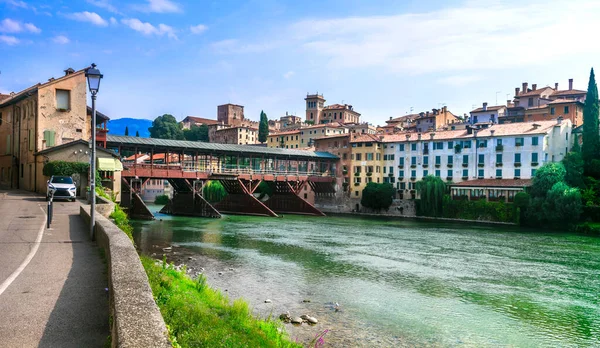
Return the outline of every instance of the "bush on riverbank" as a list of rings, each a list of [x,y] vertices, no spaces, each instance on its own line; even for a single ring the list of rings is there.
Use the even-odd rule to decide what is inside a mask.
[[[170,196],[162,194],[164,195],[158,195],[155,197],[154,204],[160,205],[164,205],[168,204],[169,198],[169,197]]]
[[[113,220],[116,225],[129,237],[133,243],[133,228],[125,211],[116,203],[114,210],[109,217]]]
[[[206,283],[206,279],[201,275],[195,280],[190,279],[184,272],[175,270],[172,266],[165,265],[161,266],[156,264],[154,259],[142,255],[140,258],[148,276],[155,300],[170,331],[171,338],[175,346],[190,347],[302,347],[287,340],[285,336],[277,330],[281,327],[275,322],[253,318],[246,302],[242,300],[235,300],[231,305],[228,298],[217,291],[210,288]]]
[[[484,200],[472,201],[466,200],[452,200],[450,196],[446,195],[443,202],[443,217],[448,218],[472,220],[480,220],[498,222],[517,223],[517,209],[514,205],[501,202],[488,202]]]

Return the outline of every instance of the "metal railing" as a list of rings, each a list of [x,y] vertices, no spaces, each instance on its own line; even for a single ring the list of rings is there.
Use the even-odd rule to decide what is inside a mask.
[[[201,164],[184,162],[183,167],[180,163],[167,165],[165,164],[156,164],[152,165],[148,164],[136,164],[138,165],[124,163],[124,169],[127,170],[141,169],[152,170],[163,170],[189,172],[197,172],[208,173],[209,175],[216,174],[255,174],[278,175],[322,176],[326,176],[335,177],[335,171],[323,170],[308,170],[305,168],[297,168],[293,167],[287,168],[265,168],[239,167],[236,165],[223,165],[219,166],[215,165],[210,165],[206,166]]]

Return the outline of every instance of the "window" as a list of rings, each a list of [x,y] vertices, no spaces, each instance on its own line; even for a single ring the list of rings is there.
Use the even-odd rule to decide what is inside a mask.
[[[389,173],[392,174],[393,174],[394,170],[393,172],[393,166],[389,166]]]
[[[424,156],[423,159],[423,165],[428,165],[428,156]]]
[[[533,163],[537,163],[538,161],[538,153],[532,153],[532,161]]]
[[[453,175],[452,170],[447,170],[447,177],[452,177]]]
[[[487,140],[477,140],[477,147],[482,148],[488,147],[487,146]]]
[[[398,148],[400,152],[401,151],[404,151],[404,144],[399,144]]]
[[[386,170],[388,170],[385,168],[388,168],[384,166],[383,169],[383,173],[386,174]]]
[[[564,114],[568,114],[569,112],[569,106],[564,106]]]
[[[452,155],[448,155],[447,158],[447,164],[453,164],[453,157]]]
[[[555,107],[551,107],[550,109],[550,113],[551,115],[555,115]]]
[[[439,170],[435,170],[435,175],[436,177],[440,177],[441,175],[441,171]]]
[[[515,178],[520,178],[520,168],[519,170],[518,168],[514,170],[514,174]]]
[[[389,155],[388,156],[388,160],[394,161],[393,160],[395,159],[395,155],[393,154]]]
[[[479,164],[483,164],[485,161],[485,155],[483,154],[479,154],[478,157],[478,162]]]
[[[448,149],[453,149],[454,145],[453,146],[453,141],[448,141],[447,146],[448,144]]]
[[[534,177],[536,173],[537,169],[531,169],[531,177]]]
[[[534,105],[533,100],[533,98],[528,98],[528,106],[531,107]]]
[[[465,178],[468,178],[468,169],[463,169],[463,175],[461,175]]]
[[[515,138],[515,146],[523,146],[524,142],[524,138],[520,137],[522,138]]]
[[[484,169],[479,169],[478,172],[478,178],[483,178],[484,176]]]
[[[443,150],[443,142],[438,142],[434,143],[434,149],[437,150]]]
[[[411,170],[411,176],[412,178],[416,178],[416,170]]]
[[[59,110],[65,110],[65,111],[70,109],[70,91],[68,90],[63,90],[57,89],[56,92],[56,108]]]
[[[502,143],[502,139],[497,139],[497,145],[500,145],[501,147]]]
[[[441,163],[441,156],[435,156],[435,163],[436,165],[440,165]]]
[[[471,140],[467,140],[465,141],[461,141],[462,148],[468,149],[466,148],[471,148]]]
[[[55,132],[52,130],[47,130],[43,132],[44,136],[44,140],[46,144],[46,147],[51,147],[55,145]]]
[[[366,160],[368,161],[372,161],[373,159],[373,153],[366,153]]]
[[[417,149],[417,145],[416,143],[412,143],[411,146],[411,151],[416,151]]]
[[[463,155],[463,164],[468,164],[469,160],[469,156],[467,155]]]
[[[417,160],[416,156],[412,156],[414,157],[411,157],[411,165],[416,165],[416,158]]]
[[[428,175],[428,170],[423,170],[423,177],[429,176]]]
[[[357,161],[361,161],[362,159],[362,154],[358,153],[356,155],[356,159]]]
[[[502,176],[502,169],[496,169],[496,176],[497,178],[501,178]]]
[[[400,157],[399,160],[399,165],[403,166],[404,164],[404,157]]]
[[[401,178],[405,177],[404,176],[404,170],[400,170],[399,173],[398,177],[399,176]]]
[[[496,162],[497,164],[501,164],[502,162],[502,154],[496,154]]]
[[[381,160],[381,154],[380,153],[376,153],[376,160],[379,161]]]
[[[539,138],[537,137],[532,137],[532,145],[534,146],[539,145]]]
[[[516,163],[520,163],[521,161],[521,154],[519,153],[515,153],[514,162]]]

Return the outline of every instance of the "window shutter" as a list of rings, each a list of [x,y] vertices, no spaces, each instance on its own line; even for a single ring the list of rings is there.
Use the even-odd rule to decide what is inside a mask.
[[[33,129],[29,129],[28,142],[29,140],[29,150],[32,151],[34,150],[34,134]]]
[[[44,139],[46,143],[46,147],[50,147],[55,146],[55,132],[52,130],[47,130],[45,131],[44,132]]]

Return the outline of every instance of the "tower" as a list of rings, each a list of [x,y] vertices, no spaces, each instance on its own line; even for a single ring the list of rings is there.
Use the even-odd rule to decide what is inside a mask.
[[[312,122],[315,124],[319,124],[321,121],[325,101],[326,101],[323,97],[323,95],[319,95],[317,91],[317,94],[311,95],[307,94],[307,97],[305,98],[306,104],[306,122]]]

